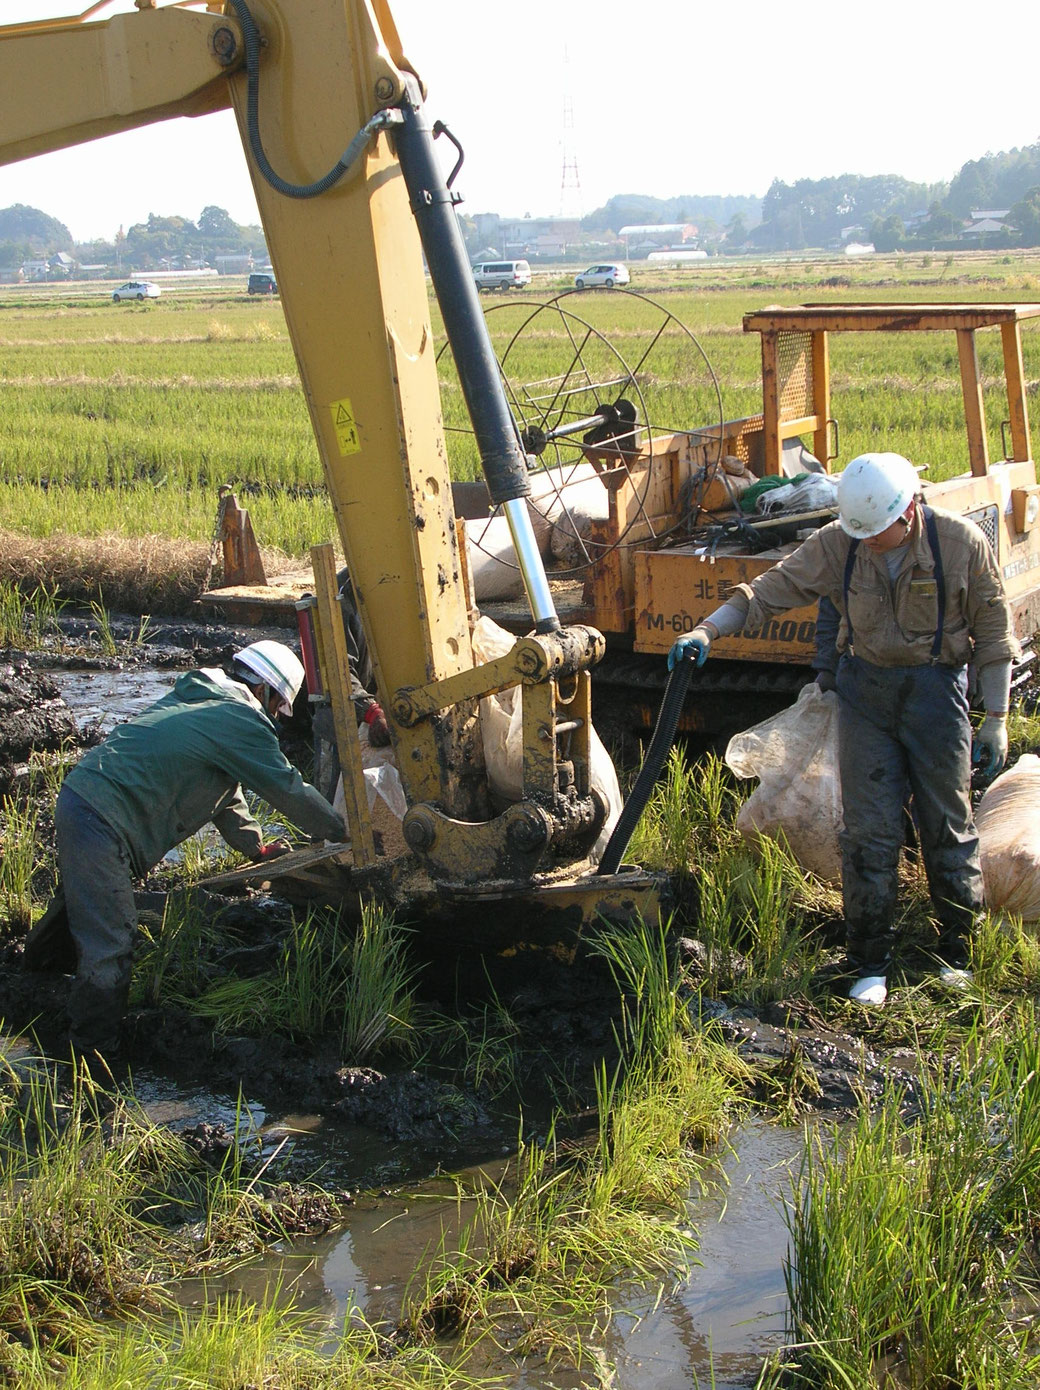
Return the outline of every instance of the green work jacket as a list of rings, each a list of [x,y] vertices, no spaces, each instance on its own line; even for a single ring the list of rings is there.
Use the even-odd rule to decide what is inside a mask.
[[[246,805],[242,789],[246,786],[309,835],[343,842],[346,834],[342,819],[316,789],[307,784],[281,751],[274,724],[248,689],[218,670],[202,669],[179,676],[171,692],[134,719],[114,729],[100,745],[88,751],[67,776],[66,785],[97,811],[126,842],[135,873],[145,875],[170,849],[211,821],[229,845],[252,858],[263,844],[263,832]]]

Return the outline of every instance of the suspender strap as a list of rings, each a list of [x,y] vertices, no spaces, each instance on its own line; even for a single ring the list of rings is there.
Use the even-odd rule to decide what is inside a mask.
[[[933,559],[937,598],[937,624],[931,652],[931,657],[933,664],[938,661],[941,650],[946,596],[944,572],[934,511],[928,506],[922,504],[922,510],[927,536]]]
[[[935,516],[933,510],[928,505],[922,505],[921,510],[929,546],[933,557],[937,602],[937,622],[931,650],[931,659],[933,663],[937,662],[941,653],[944,621],[946,592],[944,572]],[[848,651],[854,655],[854,638],[849,606],[849,590],[860,540],[851,539],[843,576],[843,599],[848,640]]]
[[[849,596],[850,584],[860,543],[859,539],[852,539],[850,545],[845,566],[843,578],[843,602],[847,632],[849,654],[854,655],[854,641],[852,624],[849,609]]]

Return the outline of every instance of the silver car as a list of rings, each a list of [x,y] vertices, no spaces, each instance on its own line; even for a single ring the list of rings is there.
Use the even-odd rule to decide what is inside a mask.
[[[605,263],[591,266],[575,277],[574,283],[576,288],[599,287],[613,288],[617,285],[627,285],[630,281],[630,275],[625,265],[621,263]]]
[[[131,280],[117,288],[112,295],[113,301],[118,303],[123,301],[132,300],[142,301],[146,299],[158,298],[161,293],[159,286],[152,282]]]

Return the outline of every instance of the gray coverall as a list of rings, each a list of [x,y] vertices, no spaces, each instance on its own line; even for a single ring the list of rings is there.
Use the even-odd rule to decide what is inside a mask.
[[[180,676],[172,691],[132,721],[118,727],[70,771],[60,791],[55,812],[58,858],[72,935],[77,947],[78,967],[69,1002],[71,1037],[77,1047],[107,1051],[115,1046],[128,995],[132,947],[137,924],[131,879],[145,876],[170,849],[211,821],[230,846],[254,858],[263,845],[263,833],[244,800],[244,784],[311,835],[341,841],[347,836],[341,817],[286,759],[278,743],[275,725],[248,689],[218,670],[199,670]]]
[[[748,585],[737,586],[729,605],[746,606],[744,627],[754,627],[786,611],[827,597],[842,617],[838,639],[839,753],[844,825],[841,833],[844,910],[850,963],[864,974],[884,974],[891,953],[906,785],[911,787],[925,868],[940,936],[936,954],[949,965],[964,965],[971,927],[984,902],[977,835],[970,807],[971,729],[968,717],[967,666],[1009,661],[1017,654],[1006,597],[992,550],[979,528],[956,514],[933,508],[945,587],[940,650],[933,660],[932,649],[940,623],[936,566],[918,506],[896,579],[891,581],[885,558],[859,545],[849,577],[847,613],[844,575],[852,541],[837,521],[812,534],[797,550]]]

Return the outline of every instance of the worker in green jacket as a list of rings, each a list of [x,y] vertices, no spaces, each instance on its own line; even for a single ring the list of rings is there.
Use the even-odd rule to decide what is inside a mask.
[[[227,843],[256,862],[288,852],[288,841],[266,842],[241,790],[247,787],[313,837],[342,842],[347,838],[344,823],[332,806],[289,763],[279,745],[275,720],[289,715],[303,679],[303,666],[293,652],[281,643],[264,640],[236,652],[230,674],[216,668],[182,674],[170,693],[87,752],[65,779],[55,809],[58,860],[78,963],[69,1003],[70,1036],[76,1049],[109,1055],[117,1048],[119,1029],[127,1008],[133,942],[137,923],[131,879],[144,876],[172,848],[211,821]]]

